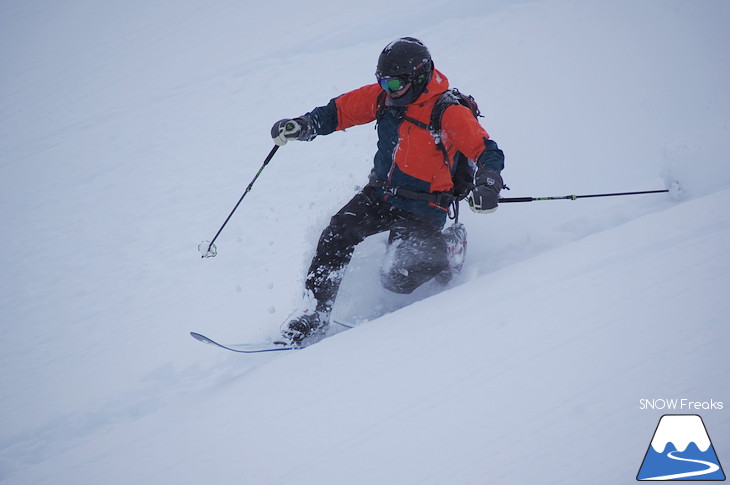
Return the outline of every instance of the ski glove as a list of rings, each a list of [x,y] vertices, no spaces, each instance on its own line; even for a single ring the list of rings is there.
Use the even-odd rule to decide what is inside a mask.
[[[497,210],[499,198],[499,193],[503,187],[503,181],[499,173],[493,170],[487,169],[478,171],[475,180],[476,185],[468,198],[468,202],[471,209],[477,213],[491,213]]]
[[[283,119],[276,122],[271,129],[271,136],[277,146],[282,146],[286,144],[288,140],[293,139],[304,141],[309,141],[314,138],[313,133],[313,129],[311,119],[306,116],[293,119]]]

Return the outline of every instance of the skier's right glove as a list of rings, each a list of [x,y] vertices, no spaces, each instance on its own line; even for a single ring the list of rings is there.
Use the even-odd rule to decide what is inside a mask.
[[[276,122],[271,129],[271,135],[273,140],[276,145],[281,146],[285,145],[287,141],[293,139],[303,141],[309,141],[314,138],[312,123],[310,117],[305,116],[293,119],[283,119]]]

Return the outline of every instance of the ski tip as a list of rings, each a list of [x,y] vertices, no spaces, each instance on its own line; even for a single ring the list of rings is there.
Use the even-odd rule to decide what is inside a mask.
[[[210,339],[198,333],[194,332],[191,331],[190,334],[193,338],[199,341],[206,343],[213,343]]]

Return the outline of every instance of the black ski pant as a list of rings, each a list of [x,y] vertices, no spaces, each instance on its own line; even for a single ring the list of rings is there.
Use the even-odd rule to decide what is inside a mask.
[[[347,266],[351,259],[355,246],[369,236],[386,231],[390,231],[386,258],[380,273],[381,284],[387,289],[397,293],[410,293],[448,267],[446,244],[441,232],[442,224],[420,217],[376,199],[373,187],[365,187],[336,214],[332,218],[320,237],[315,255],[309,269],[305,285],[317,301],[317,311],[330,312],[333,305]]]

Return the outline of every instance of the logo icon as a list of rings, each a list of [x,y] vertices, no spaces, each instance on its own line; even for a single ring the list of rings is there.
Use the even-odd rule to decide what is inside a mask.
[[[722,481],[726,478],[706,429],[704,423],[699,415],[667,415],[661,417],[648,448],[636,479],[640,481],[648,480],[657,481],[680,480]]]

